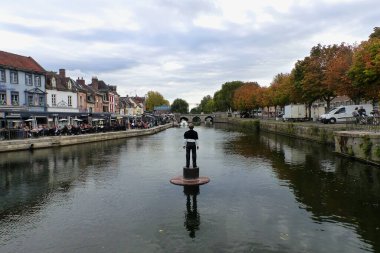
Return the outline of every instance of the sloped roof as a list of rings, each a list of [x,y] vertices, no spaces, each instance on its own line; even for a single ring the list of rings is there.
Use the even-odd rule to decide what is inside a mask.
[[[77,92],[77,87],[76,82],[72,79],[68,77],[63,77],[56,73],[51,71],[47,73],[46,88],[49,89],[53,89],[51,81],[53,77],[56,79],[56,89],[60,91],[68,91]],[[73,85],[71,89],[69,89],[67,84],[70,80],[71,81]]]
[[[140,97],[136,96],[134,97],[130,97],[130,99],[131,99],[136,103],[142,103],[142,105],[145,101],[145,97]]]
[[[120,102],[124,103],[125,104],[129,107],[134,107],[134,103],[130,101],[130,97],[120,97]]]
[[[44,68],[39,65],[32,57],[28,57],[2,51],[0,51],[0,66],[7,68],[25,71],[35,72],[40,73],[42,73],[46,72]]]

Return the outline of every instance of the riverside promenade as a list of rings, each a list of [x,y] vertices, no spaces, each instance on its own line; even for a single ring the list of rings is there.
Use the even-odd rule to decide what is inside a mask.
[[[116,139],[127,138],[147,135],[151,135],[165,130],[171,127],[173,127],[173,123],[169,123],[167,124],[158,126],[146,129],[130,129],[125,131],[98,133],[82,135],[53,136],[48,137],[32,138],[18,140],[0,141],[0,152],[5,152],[23,150],[30,150],[42,148],[47,148],[72,145],[85,143],[102,141]]]

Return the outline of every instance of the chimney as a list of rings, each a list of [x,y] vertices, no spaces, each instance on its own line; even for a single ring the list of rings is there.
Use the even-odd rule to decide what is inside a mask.
[[[93,89],[98,90],[99,89],[98,84],[98,79],[95,75],[95,77],[92,77],[92,81],[91,85]]]
[[[81,85],[85,85],[85,81],[82,77],[80,80],[79,76],[76,81],[77,83]]]
[[[59,76],[62,78],[66,78],[65,69],[59,69]]]

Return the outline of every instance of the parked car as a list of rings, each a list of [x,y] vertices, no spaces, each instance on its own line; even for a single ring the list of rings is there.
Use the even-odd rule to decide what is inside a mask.
[[[327,113],[321,115],[319,120],[323,123],[325,124],[330,123],[332,124],[340,122],[351,122],[355,121],[354,116],[353,118],[353,113],[356,107],[357,108],[363,107],[366,111],[368,115],[372,110],[373,112],[373,106],[370,104],[363,104],[361,105],[350,105],[340,106],[336,108],[334,108]]]

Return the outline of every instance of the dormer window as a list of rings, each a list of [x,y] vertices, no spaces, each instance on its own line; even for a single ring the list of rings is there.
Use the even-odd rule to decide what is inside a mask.
[[[53,88],[56,88],[56,81],[55,77],[52,77],[51,83]]]
[[[72,85],[71,81],[68,81],[68,89],[71,90],[72,89]]]

